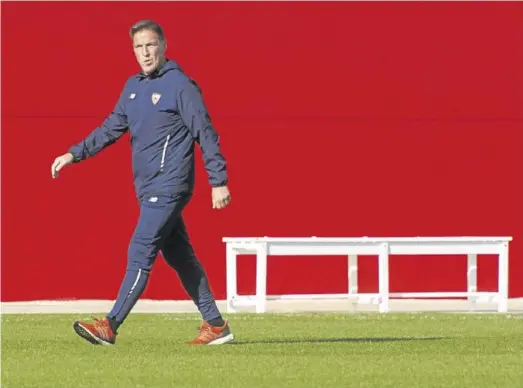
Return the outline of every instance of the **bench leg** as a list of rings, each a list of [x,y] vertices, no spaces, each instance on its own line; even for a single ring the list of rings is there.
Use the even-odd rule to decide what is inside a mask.
[[[227,244],[226,249],[226,280],[227,302],[226,311],[229,313],[236,313],[236,309],[234,305],[234,299],[237,295],[237,253],[231,246]]]
[[[356,295],[358,292],[358,255],[348,255],[348,288],[349,288],[348,292],[349,296],[352,295]]]
[[[256,313],[264,313],[266,310],[266,303],[267,297],[266,293],[267,275],[267,249],[265,245],[263,245],[257,250],[256,261]]]
[[[508,310],[508,271],[509,262],[508,259],[509,255],[508,250],[509,252],[508,244],[504,243],[500,251],[499,255],[498,278],[498,312],[507,312]]]
[[[477,292],[477,254],[469,254],[467,264],[467,292],[471,293],[473,292]],[[468,299],[469,309],[474,310],[476,306],[476,297],[468,295]]]
[[[380,294],[379,303],[379,312],[385,313],[389,311],[389,249],[388,244],[383,244],[378,260],[379,260],[379,296]]]

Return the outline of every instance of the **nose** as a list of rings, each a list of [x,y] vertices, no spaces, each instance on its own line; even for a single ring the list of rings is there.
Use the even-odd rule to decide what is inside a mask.
[[[150,54],[149,49],[147,47],[143,47],[142,51],[142,55],[146,57],[148,57]]]

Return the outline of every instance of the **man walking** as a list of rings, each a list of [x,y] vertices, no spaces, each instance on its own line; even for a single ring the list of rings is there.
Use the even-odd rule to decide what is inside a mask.
[[[73,326],[77,334],[94,344],[114,345],[118,330],[144,291],[157,254],[161,252],[168,265],[176,271],[185,289],[200,311],[203,321],[199,335],[188,344],[224,344],[234,339],[227,322],[221,316],[211,292],[206,274],[191,245],[182,216],[182,211],[190,200],[194,186],[194,141],[200,145],[212,190],[213,208],[223,209],[231,202],[225,160],[220,150],[219,137],[212,125],[197,84],[188,77],[176,63],[165,56],[166,42],[162,28],[155,21],[145,20],[135,24],[130,31],[136,58],[141,68],[141,72],[127,80],[113,111],[101,125],[93,131],[82,141],[70,148],[68,153],[56,158],[52,166],[52,177],[56,178],[60,170],[72,163],[76,163],[93,156],[116,141],[129,130],[131,138],[134,184],[140,207],[140,217],[129,245],[127,270],[113,308],[104,319],[95,319],[93,323],[76,321]]]

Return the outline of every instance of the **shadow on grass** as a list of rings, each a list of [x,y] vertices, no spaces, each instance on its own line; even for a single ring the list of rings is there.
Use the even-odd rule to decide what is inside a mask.
[[[423,341],[434,341],[443,340],[449,338],[441,337],[376,337],[372,338],[325,338],[281,339],[272,339],[248,341],[237,340],[230,345],[268,344],[281,344],[308,343],[312,344],[331,343],[371,343],[394,342]]]

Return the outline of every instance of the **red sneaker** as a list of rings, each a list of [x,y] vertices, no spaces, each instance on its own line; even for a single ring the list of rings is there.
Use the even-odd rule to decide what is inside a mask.
[[[98,345],[115,345],[116,334],[112,330],[108,318],[98,319],[94,318],[94,323],[89,323],[81,321],[76,321],[73,326],[77,334],[81,337],[93,344]]]
[[[234,336],[231,332],[227,321],[225,321],[224,325],[220,327],[215,327],[210,325],[204,321],[201,326],[199,334],[196,338],[192,340],[187,342],[187,344],[196,345],[219,345],[223,344],[228,343],[234,340]]]

